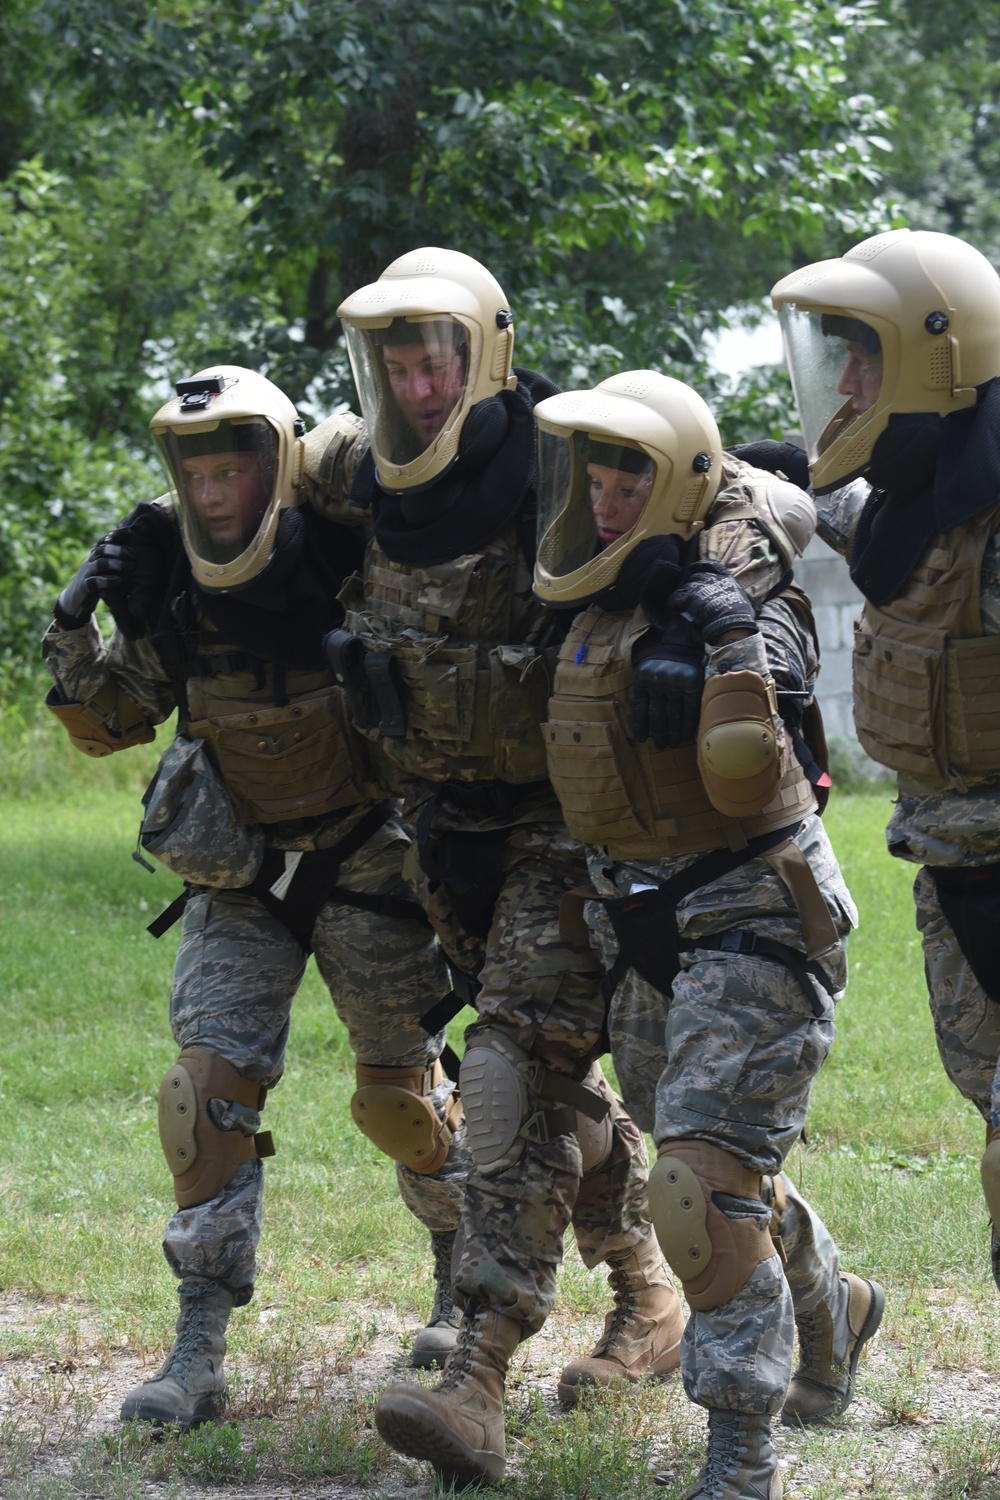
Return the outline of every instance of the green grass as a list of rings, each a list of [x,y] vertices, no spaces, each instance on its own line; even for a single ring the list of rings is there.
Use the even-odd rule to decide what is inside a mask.
[[[28,1317],[0,1321],[0,1381],[14,1394],[0,1404],[0,1493],[14,1500],[69,1500],[69,1496],[187,1495],[193,1487],[295,1480],[304,1490],[334,1475],[354,1493],[377,1496],[426,1479],[426,1470],[391,1458],[370,1427],[370,1392],[350,1393],[349,1370],[376,1348],[399,1348],[399,1318],[415,1328],[432,1299],[426,1236],[399,1202],[390,1165],[349,1123],[353,1071],[344,1033],[312,965],[295,1005],[285,1079],[267,1104],[279,1154],[269,1166],[257,1299],[232,1325],[233,1422],[156,1447],[136,1434],[94,1437],[90,1424],[104,1378],[124,1349],[153,1361],[169,1343],[175,1298],[158,1240],[172,1201],[155,1125],[158,1082],[175,1055],[165,1018],[176,932],[155,943],[144,926],[179,889],[165,870],[151,876],[132,860],[140,792],[156,752],[141,752],[132,770],[76,758],[63,764],[53,723],[36,726],[37,750],[10,758],[0,848],[3,907],[0,1079],[0,1294],[31,1299]],[[883,788],[837,798],[826,820],[863,919],[850,947],[850,982],[833,1051],[815,1087],[807,1142],[794,1150],[788,1169],[830,1226],[849,1269],[880,1276],[890,1292],[884,1331],[859,1380],[871,1423],[893,1433],[928,1425],[918,1477],[909,1477],[851,1423],[830,1433],[782,1435],[789,1496],[999,1496],[1000,1444],[995,1423],[968,1410],[945,1423],[928,1419],[939,1372],[981,1371],[1000,1379],[1000,1319],[987,1263],[987,1224],[977,1176],[983,1127],[947,1082],[934,1047],[910,895],[911,869],[886,857],[882,834],[890,796]],[[699,1417],[676,1386],[636,1392],[559,1416],[537,1394],[567,1354],[587,1347],[608,1298],[601,1274],[585,1272],[570,1249],[553,1324],[555,1344],[537,1338],[518,1355],[510,1389],[513,1472],[502,1488],[510,1500],[601,1500],[610,1496],[681,1495],[701,1452]],[[654,1491],[648,1474],[658,1465],[672,1476],[668,1488]],[[45,1455],[63,1455],[58,1473]]]

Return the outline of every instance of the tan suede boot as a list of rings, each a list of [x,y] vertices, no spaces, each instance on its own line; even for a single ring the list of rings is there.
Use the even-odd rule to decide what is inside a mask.
[[[397,1452],[429,1462],[445,1484],[463,1485],[500,1479],[505,1469],[504,1381],[509,1361],[522,1336],[521,1324],[490,1307],[479,1309],[473,1301],[468,1302],[455,1351],[448,1358],[442,1380],[431,1390],[412,1383],[398,1383],[388,1387],[377,1404],[375,1419],[379,1433]]]
[[[569,1363],[563,1370],[558,1389],[559,1400],[568,1405],[576,1404],[586,1388],[638,1380],[642,1376],[663,1380],[673,1374],[680,1364],[680,1346],[685,1320],[680,1300],[670,1278],[656,1238],[652,1235],[624,1261],[612,1266],[608,1281],[614,1293],[614,1306],[606,1315],[604,1332],[591,1355]]]
[[[845,1272],[839,1280],[847,1285],[836,1314],[825,1301],[812,1312],[797,1315],[795,1320],[799,1343],[799,1363],[792,1378],[782,1414],[783,1423],[792,1426],[822,1423],[840,1417],[851,1403],[858,1360],[863,1347],[875,1334],[883,1317],[885,1294],[880,1284]]]

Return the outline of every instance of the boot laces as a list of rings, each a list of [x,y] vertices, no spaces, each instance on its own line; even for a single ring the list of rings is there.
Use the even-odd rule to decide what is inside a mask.
[[[608,1280],[614,1294],[614,1303],[606,1328],[595,1349],[593,1357],[600,1357],[606,1354],[610,1346],[614,1344],[625,1329],[633,1324],[636,1300],[636,1291],[627,1274],[621,1267],[612,1267]]]
[[[437,1387],[438,1391],[453,1389],[464,1382],[471,1371],[475,1351],[485,1313],[480,1313],[474,1303],[470,1300],[467,1305],[464,1317],[460,1326],[458,1343],[447,1359],[443,1376]]]
[[[456,1234],[452,1233],[431,1233],[434,1262],[435,1295],[433,1307],[428,1326],[432,1326],[447,1319],[453,1313],[452,1268],[452,1258]]]
[[[159,1373],[160,1378],[181,1373],[204,1357],[210,1333],[210,1320],[206,1297],[202,1295],[184,1295],[181,1303],[182,1311],[181,1326],[174,1343]]]
[[[818,1372],[820,1359],[820,1347],[824,1334],[823,1321],[817,1309],[811,1312],[801,1313],[796,1319],[796,1329],[799,1341],[800,1369]]]
[[[726,1482],[734,1478],[739,1472],[740,1462],[749,1452],[746,1442],[747,1434],[745,1428],[727,1425],[723,1427],[714,1424],[710,1428],[708,1453],[705,1467],[702,1473],[701,1486],[708,1492],[721,1495]]]

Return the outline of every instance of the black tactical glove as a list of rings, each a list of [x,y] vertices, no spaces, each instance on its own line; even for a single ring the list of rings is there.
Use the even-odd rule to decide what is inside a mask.
[[[696,633],[686,621],[676,617],[662,630],[660,644],[637,664],[634,675],[632,721],[632,736],[638,743],[651,737],[657,749],[675,748],[695,737],[699,720],[704,677],[704,648]]]
[[[54,618],[63,629],[78,629],[85,625],[93,614],[99,599],[110,591],[120,588],[134,573],[135,559],[132,549],[113,539],[117,532],[110,532],[95,545],[71,581],[59,594],[54,607]]]
[[[764,439],[757,442],[734,446],[728,450],[736,457],[757,468],[773,473],[780,473],[801,489],[808,490],[810,483],[810,475],[807,455],[803,449],[793,444]]]
[[[700,561],[692,564],[686,571],[682,581],[671,596],[671,607],[696,627],[707,644],[712,645],[725,633],[737,629],[757,633],[756,612],[752,601],[740,584],[717,562]]]

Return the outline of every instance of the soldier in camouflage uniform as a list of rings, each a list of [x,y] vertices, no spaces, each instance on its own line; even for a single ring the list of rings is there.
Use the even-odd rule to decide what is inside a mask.
[[[536,399],[555,388],[533,372],[512,370],[513,321],[501,289],[482,265],[457,252],[429,249],[403,256],[340,308],[372,449],[359,471],[353,497],[376,516],[362,576],[345,590],[346,628],[328,640],[332,663],[352,698],[357,723],[378,739],[405,786],[420,853],[416,877],[443,942],[457,962],[478,977],[477,1022],[468,1030],[460,1078],[473,1166],[467,1188],[454,1275],[464,1314],[459,1343],[437,1388],[395,1384],[382,1395],[375,1418],[381,1434],[401,1452],[427,1459],[448,1480],[496,1479],[504,1469],[503,1379],[515,1346],[540,1328],[552,1306],[566,1226],[571,1222],[585,1263],[609,1262],[615,1303],[596,1351],[564,1370],[559,1391],[573,1401],[583,1385],[667,1374],[676,1369],[683,1318],[645,1210],[646,1165],[643,1138],[607,1087],[596,1060],[606,1046],[599,966],[583,922],[559,919],[567,895],[587,883],[583,850],[566,832],[546,771],[540,725],[549,693],[560,622],[532,598]]]
[[[987,1126],[981,1178],[992,1223],[992,1273],[1000,1285],[1000,947],[1000,574],[1000,277],[974,247],[948,235],[901,230],[874,236],[843,255],[787,276],[775,288],[818,507],[820,535],[845,558],[866,601],[855,638],[854,709],[859,739],[871,757],[897,772],[899,793],[887,831],[889,853],[920,865],[913,889],[939,1055],[952,1082],[977,1107]]]
[[[231,1309],[252,1298],[263,1200],[262,1157],[272,1153],[269,1133],[259,1131],[265,1096],[282,1078],[290,1010],[311,950],[347,1031],[359,1074],[351,1111],[360,1127],[395,1158],[401,1196],[432,1237],[439,1292],[430,1324],[415,1340],[414,1363],[441,1362],[457,1338],[449,1269],[469,1160],[452,1084],[442,1076],[443,1029],[425,1030],[420,1021],[449,988],[444,959],[401,875],[409,841],[392,802],[379,795],[371,748],[353,732],[322,655],[321,635],[341,618],[335,592],[360,555],[357,533],[302,505],[303,426],[283,393],[252,372],[227,365],[186,381],[153,424],[175,484],[175,496],[138,509],[93,551],[59,599],[42,648],[55,685],[47,700],[81,750],[96,757],[154,739],[153,727],[179,708],[179,729],[148,796],[141,843],[187,881],[170,1008],[171,1028],[182,1053],[160,1088],[160,1131],[179,1206],[166,1228],[162,1247],[179,1284],[181,1309],[176,1342],[160,1372],[128,1393],[121,1415],[189,1426],[215,1416],[224,1391],[225,1331]],[[319,440],[328,477],[347,487],[366,444],[361,423],[349,416],[328,421]],[[91,616],[103,594],[119,625],[106,647]],[[409,1133],[404,1150],[385,1133],[386,1111]]]
[[[772,1415],[783,1410],[786,1421],[826,1420],[849,1405],[859,1352],[879,1326],[885,1297],[877,1284],[840,1271],[838,1252],[825,1228],[781,1169],[804,1126],[811,1083],[834,1038],[834,1007],[846,984],[844,940],[856,915],[821,822],[812,781],[828,784],[800,733],[818,667],[809,603],[790,583],[792,562],[813,532],[812,506],[802,492],[725,454],[708,407],[689,387],[660,374],[638,371],[540,402],[536,415],[542,438],[536,593],[556,607],[580,609],[561,648],[544,732],[550,773],[572,833],[588,844],[591,876],[601,900],[588,908],[610,962],[612,1051],[628,1109],[654,1135],[659,1155],[648,1182],[651,1216],[667,1260],[683,1284],[691,1312],[682,1344],[682,1374],[688,1397],[709,1410],[708,1461],[686,1500],[777,1500],[782,1490],[769,1430]],[[800,1367],[791,1378],[794,1324],[800,1331]]]

